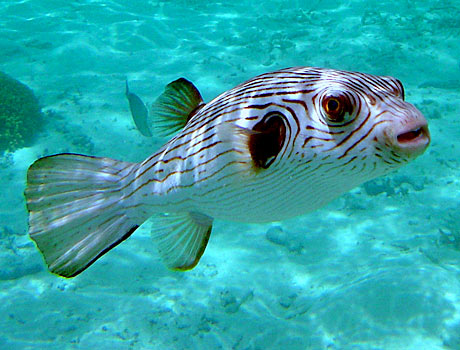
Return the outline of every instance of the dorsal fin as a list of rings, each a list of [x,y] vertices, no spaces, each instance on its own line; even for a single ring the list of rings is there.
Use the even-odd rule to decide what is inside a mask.
[[[193,114],[204,105],[201,95],[195,86],[189,81],[183,78],[179,78],[166,86],[164,91],[151,106],[150,115],[154,130],[162,136],[170,136],[182,129]]]

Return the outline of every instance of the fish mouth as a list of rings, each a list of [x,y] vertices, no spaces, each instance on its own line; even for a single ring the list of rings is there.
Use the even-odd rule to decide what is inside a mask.
[[[426,122],[421,124],[416,125],[408,126],[397,135],[396,136],[396,146],[400,152],[404,153],[408,156],[417,156],[421,154],[425,151],[428,146],[430,142],[430,135],[427,123]]]
[[[397,136],[397,139],[399,143],[411,143],[416,141],[421,138],[425,137],[427,133],[427,128],[426,126],[424,127],[419,127],[413,130],[410,130],[402,133]]]

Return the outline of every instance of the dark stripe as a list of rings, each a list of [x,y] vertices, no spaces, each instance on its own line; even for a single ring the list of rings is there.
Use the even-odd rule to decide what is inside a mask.
[[[123,197],[123,199],[131,197],[135,193],[147,185],[153,182],[158,183],[163,183],[168,178],[173,175],[186,173],[194,171],[197,168],[201,166],[206,165],[211,162],[217,159],[221,156],[228,153],[233,152],[239,152],[234,149],[230,149],[223,152],[216,154],[214,157],[209,159],[202,163],[197,164],[192,168],[168,173],[167,176],[160,180],[155,178],[149,179],[134,189],[129,193]],[[173,188],[178,188],[187,187],[189,186],[174,185]],[[201,179],[195,182],[201,182],[204,179]],[[167,189],[166,193],[170,191]],[[229,164],[235,162],[230,162]]]
[[[337,158],[340,159],[341,159],[347,155],[350,150],[351,150],[363,140],[367,138],[377,126],[387,121],[385,120],[383,120],[376,123],[362,136],[349,147],[342,155]]]
[[[70,278],[74,277],[82,272],[92,265],[93,263],[109,251],[130,237],[139,226],[135,225],[125,233],[121,238],[105,248],[99,253],[83,267],[80,269],[74,272],[73,274],[64,276]],[[109,219],[112,220],[113,218]]]

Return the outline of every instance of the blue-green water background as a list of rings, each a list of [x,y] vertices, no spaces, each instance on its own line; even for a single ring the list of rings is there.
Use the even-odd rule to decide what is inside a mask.
[[[2,155],[0,171],[0,349],[295,349],[460,349],[460,228],[459,223],[460,1],[246,1],[180,0],[176,1],[13,0],[0,2],[0,69],[30,86],[39,98],[49,122],[34,146]],[[206,100],[259,73],[301,64],[396,76],[405,84],[407,100],[415,104],[429,120],[433,143],[424,155],[396,173],[357,188],[322,209],[291,221],[261,225],[216,222],[208,248],[197,268],[188,273],[174,273],[163,267],[149,238],[148,224],[74,280],[64,280],[48,273],[38,252],[26,235],[27,219],[23,196],[26,168],[39,156],[62,152],[84,153],[138,162],[158,148],[163,140],[143,138],[134,127],[124,95],[124,80],[146,101],[153,101],[165,84],[182,76],[194,82]],[[278,239],[273,239],[273,227],[277,227]]]

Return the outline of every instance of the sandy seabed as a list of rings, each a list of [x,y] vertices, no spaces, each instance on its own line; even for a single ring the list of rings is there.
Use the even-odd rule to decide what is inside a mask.
[[[389,1],[248,2],[182,1],[0,1],[0,69],[31,87],[40,100],[48,123],[34,146],[3,154],[0,165],[0,349],[245,349],[399,349],[460,349],[460,274],[459,177],[460,3],[456,1],[393,2]],[[285,67],[302,65],[329,67],[398,77],[405,84],[407,100],[415,104],[428,118],[433,143],[422,157],[395,173],[359,187],[320,210],[292,220],[262,225],[216,222],[211,240],[199,265],[188,273],[171,272],[162,265],[149,234],[149,223],[75,279],[63,279],[50,274],[34,244],[27,237],[27,217],[23,195],[27,167],[39,156],[63,152],[82,153],[140,162],[159,147],[163,140],[141,136],[132,122],[124,92],[125,79],[144,100],[153,101],[167,83],[182,76],[194,82],[207,100],[257,74]]]

